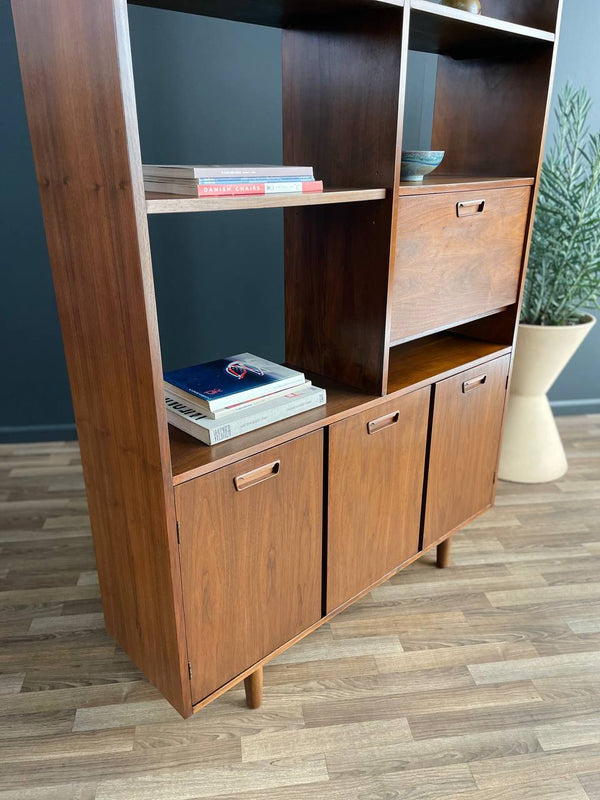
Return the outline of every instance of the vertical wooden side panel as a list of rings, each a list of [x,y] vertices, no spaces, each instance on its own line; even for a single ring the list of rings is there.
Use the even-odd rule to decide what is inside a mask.
[[[326,187],[386,187],[389,196],[382,201],[315,208],[287,209],[285,215],[286,309],[286,357],[289,362],[371,392],[384,393],[386,381],[386,313],[398,123],[401,53],[402,9],[381,7],[369,12],[343,15],[330,20],[326,30],[283,31],[283,127],[285,164],[313,164],[317,177],[324,180]]]
[[[183,630],[181,588],[166,416],[162,398],[160,356],[143,187],[125,0],[13,0],[13,11],[27,112],[75,411],[107,629],[174,706],[184,715],[192,713]]]

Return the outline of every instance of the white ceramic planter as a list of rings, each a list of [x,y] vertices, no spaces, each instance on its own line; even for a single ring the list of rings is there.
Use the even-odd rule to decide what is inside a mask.
[[[507,408],[499,470],[499,477],[504,480],[521,483],[543,483],[558,479],[567,472],[568,466],[564,450],[546,394],[597,321],[589,314],[586,322],[571,326],[551,326],[519,325],[510,396]]]

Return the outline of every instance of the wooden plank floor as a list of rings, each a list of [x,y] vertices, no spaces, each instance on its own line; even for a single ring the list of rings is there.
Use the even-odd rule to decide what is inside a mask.
[[[230,692],[186,722],[180,719],[104,632],[77,445],[71,443],[0,446],[0,800],[234,800],[438,800],[600,800],[600,417],[563,418],[560,423],[572,466],[565,480],[543,486],[500,485],[496,509],[455,538],[451,568],[439,572],[427,556],[276,660],[265,671],[265,702],[257,712],[245,709],[241,689]]]

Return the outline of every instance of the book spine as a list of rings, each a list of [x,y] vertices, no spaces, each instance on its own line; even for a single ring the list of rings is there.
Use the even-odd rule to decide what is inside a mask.
[[[169,407],[167,407],[167,420],[169,424],[195,438],[207,445],[211,445],[210,436],[207,430],[197,425],[191,420],[186,417],[181,415],[174,411]]]
[[[281,181],[283,182],[260,183],[212,184],[198,184],[198,197],[221,196],[260,195],[283,193],[298,193],[323,192],[323,181],[313,181],[297,182]]]
[[[314,174],[312,168],[303,166],[294,167],[276,166],[268,166],[264,167],[247,167],[235,168],[227,167],[195,168],[193,177],[197,179],[226,178],[234,179],[246,178],[255,179],[278,177],[290,179],[296,179],[300,176],[308,174],[312,178]]]
[[[293,398],[270,409],[264,409],[253,414],[235,416],[224,422],[208,420],[200,414],[175,401],[169,402],[172,398],[167,398],[167,407],[171,417],[175,417],[183,420],[186,426],[183,430],[206,441],[211,445],[216,444],[276,422],[323,405],[326,401],[326,390],[313,388],[311,391]],[[195,428],[199,429],[197,434],[191,431]],[[172,421],[176,426],[178,421]]]
[[[210,167],[206,166],[194,167],[159,165],[143,165],[143,176],[151,180],[158,178],[162,179],[187,180],[207,180],[216,182],[221,179],[226,179],[236,181],[247,180],[262,181],[277,178],[292,180],[298,180],[305,176],[309,176],[312,181],[314,177],[313,167],[307,166],[279,166],[275,165],[259,166],[222,166]]]
[[[241,177],[237,178],[200,178],[196,180],[198,185],[208,185],[213,184],[224,185],[254,183],[257,182],[257,177]],[[314,177],[310,175],[303,175],[301,176],[264,176],[269,179],[264,182],[269,183],[294,182],[314,182]],[[258,182],[263,182],[260,178]]]
[[[233,403],[221,409],[213,411],[195,402],[192,395],[187,395],[177,387],[171,384],[164,386],[164,396],[185,404],[194,410],[213,420],[226,418],[233,414],[245,413],[261,405],[283,399],[289,394],[307,390],[312,386],[311,380],[290,389],[286,389],[266,394],[256,398],[238,403]]]

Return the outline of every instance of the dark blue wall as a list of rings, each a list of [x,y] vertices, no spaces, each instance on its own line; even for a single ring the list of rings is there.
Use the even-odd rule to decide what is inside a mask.
[[[42,219],[23,100],[9,0],[0,0],[0,151],[4,154],[0,195],[0,373],[2,377],[0,396],[0,440],[11,438],[43,438],[49,434],[48,426],[52,427],[51,438],[60,438],[73,432],[71,402]]]
[[[131,6],[130,22],[143,159],[148,162],[209,163],[281,161],[281,38],[277,30]],[[150,230],[164,366],[170,368],[248,349],[277,360],[283,356],[282,211],[266,210],[223,214],[150,216]],[[0,209],[0,251],[3,255],[0,297],[0,374],[4,377],[0,401],[0,441],[74,437],[71,403],[25,116],[9,0],[0,0],[1,152],[5,154]],[[596,101],[596,127],[600,127],[600,80],[595,37],[600,25],[600,4],[595,0],[566,0],[564,30],[559,52],[557,87],[568,77],[576,84],[586,83]],[[600,409],[600,369],[600,327],[576,356],[552,394],[569,411]],[[430,107],[415,102],[407,121],[407,144],[418,147],[429,123]],[[426,56],[414,58],[409,95],[418,101],[420,88],[429,83],[434,66]]]
[[[280,30],[132,6],[129,13],[143,162],[154,163],[282,163],[281,100],[281,35]],[[247,350],[278,360],[283,359],[283,213],[277,209],[245,212],[150,216],[149,221],[164,367],[169,369]]]
[[[278,30],[132,6],[129,15],[143,161],[154,163],[282,163],[281,104],[281,34]],[[164,368],[168,369],[249,349],[276,360],[283,359],[283,222],[281,209],[227,214],[150,216],[150,231]],[[0,441],[58,438],[76,435],[23,102],[9,0],[0,0],[2,83],[2,152],[11,156],[5,159],[0,225],[0,251],[5,255],[0,303],[2,340],[0,374],[11,377],[0,396]]]

